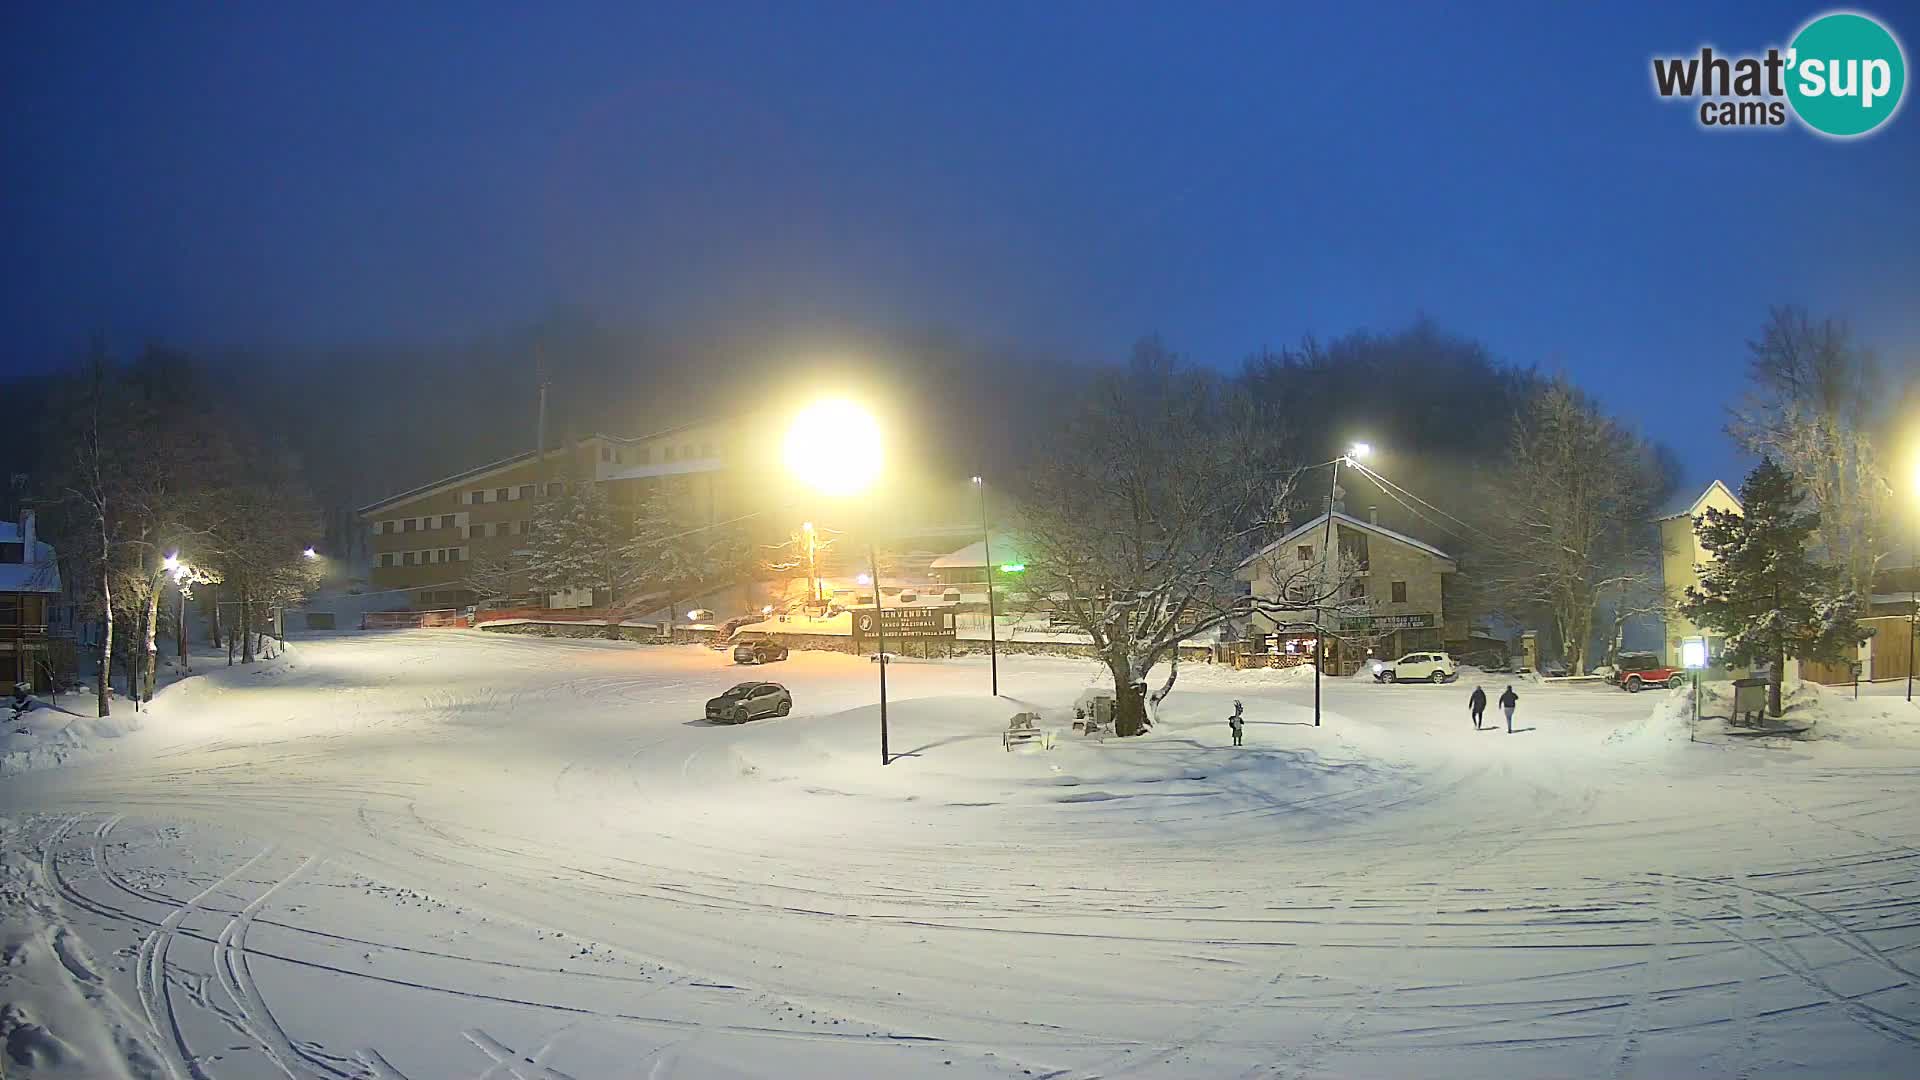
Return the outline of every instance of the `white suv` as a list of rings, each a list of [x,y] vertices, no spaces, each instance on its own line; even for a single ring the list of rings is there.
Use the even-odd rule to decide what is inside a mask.
[[[1415,652],[1383,665],[1375,674],[1375,680],[1381,682],[1412,681],[1429,681],[1437,684],[1450,681],[1457,677],[1456,663],[1447,652]]]

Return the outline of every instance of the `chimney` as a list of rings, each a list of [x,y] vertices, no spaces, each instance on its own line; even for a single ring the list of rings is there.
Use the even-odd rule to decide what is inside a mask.
[[[1378,505],[1370,505],[1368,508],[1368,519],[1371,524],[1378,525]]]
[[[29,505],[22,505],[20,512],[20,525],[23,541],[23,562],[29,564],[37,562],[36,545],[36,511]]]

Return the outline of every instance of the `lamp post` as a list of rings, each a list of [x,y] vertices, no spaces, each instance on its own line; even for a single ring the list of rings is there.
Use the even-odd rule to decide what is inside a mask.
[[[1333,517],[1340,464],[1346,461],[1362,459],[1370,455],[1371,447],[1366,442],[1352,444],[1348,452],[1332,460],[1325,528],[1321,555],[1322,577],[1322,589],[1328,588],[1335,575],[1329,573],[1333,538]],[[1324,593],[1316,612],[1314,643],[1314,727],[1322,726],[1321,670],[1326,656]]]
[[[879,427],[871,412],[845,399],[822,400],[802,411],[793,421],[784,440],[784,457],[787,468],[799,479],[824,495],[846,497],[870,493],[881,468],[882,447]],[[874,626],[878,648],[881,764],[890,764],[887,700],[887,663],[876,540],[877,522],[873,497],[869,494],[869,554],[874,600]]]
[[[993,696],[998,696],[997,671],[997,612],[994,593],[993,562],[991,555],[989,522],[983,477],[975,474],[971,480],[978,492],[982,524],[983,554],[989,612],[990,666],[991,692]]]

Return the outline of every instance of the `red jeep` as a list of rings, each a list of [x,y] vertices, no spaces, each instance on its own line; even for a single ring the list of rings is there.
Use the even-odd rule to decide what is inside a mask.
[[[1622,687],[1630,692],[1637,692],[1647,686],[1675,687],[1681,685],[1686,679],[1685,670],[1664,665],[1658,657],[1649,653],[1623,654],[1617,659],[1614,671],[1608,675],[1608,681]]]

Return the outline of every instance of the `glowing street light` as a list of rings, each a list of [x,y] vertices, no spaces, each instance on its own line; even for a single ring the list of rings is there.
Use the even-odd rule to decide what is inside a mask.
[[[845,398],[826,398],[806,408],[793,421],[785,438],[783,458],[790,472],[822,495],[848,497],[869,492],[881,469],[883,445],[879,424],[870,411]],[[877,515],[869,514],[869,553],[874,601],[874,626],[879,664],[880,747],[882,766],[889,765],[887,694],[887,660],[876,546],[873,535]]]
[[[304,549],[303,554],[304,558],[308,560],[317,560],[319,556],[315,548],[310,545]]]
[[[1323,571],[1326,579],[1319,588],[1324,591],[1337,573],[1333,568],[1332,557],[1334,511],[1340,465],[1344,463],[1355,463],[1370,456],[1372,452],[1371,444],[1364,442],[1354,442],[1345,454],[1332,460],[1325,529],[1321,555]],[[1321,726],[1321,672],[1327,653],[1324,609],[1318,607],[1315,613],[1314,662],[1314,726]]]
[[[1363,442],[1355,442],[1350,448],[1347,455],[1350,459],[1363,460],[1370,456],[1372,449],[1369,443]]]
[[[783,455],[786,466],[795,476],[822,494],[843,497],[861,494],[869,489],[880,470],[882,442],[879,425],[871,413],[848,400],[835,398],[814,403],[797,416],[786,435]]]

